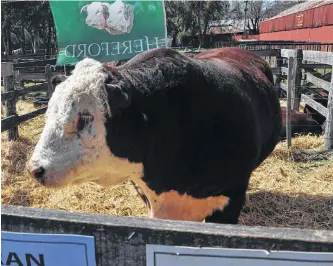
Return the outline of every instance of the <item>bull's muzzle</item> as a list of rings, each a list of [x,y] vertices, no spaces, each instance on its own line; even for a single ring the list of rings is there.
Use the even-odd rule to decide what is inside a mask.
[[[32,162],[29,166],[28,170],[32,177],[36,179],[39,183],[43,185],[45,180],[45,175],[46,171],[43,167],[33,163]]]

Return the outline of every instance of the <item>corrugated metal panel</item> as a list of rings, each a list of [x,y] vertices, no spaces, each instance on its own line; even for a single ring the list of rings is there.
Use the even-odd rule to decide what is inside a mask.
[[[333,4],[326,5],[313,9],[307,10],[305,11],[271,20],[263,21],[260,25],[260,33],[264,33],[282,31],[298,29],[303,28],[308,28],[324,26],[333,25]]]
[[[290,18],[291,17],[287,16],[285,17],[284,17],[278,20],[272,21],[273,23],[272,27],[274,31],[277,31],[286,30],[286,29],[288,25],[289,23],[290,25]]]
[[[260,28],[260,32],[264,33],[267,32],[271,32],[273,31],[272,27],[273,25],[272,21],[268,21],[264,23],[262,23],[264,22],[260,23],[259,28]]]
[[[285,30],[291,30],[297,28],[295,27],[296,23],[296,16],[294,15],[289,15],[291,16],[287,16],[283,19],[286,21],[280,23],[280,29]]]
[[[316,8],[318,9],[313,9],[302,12],[301,13],[302,15],[303,13],[303,23],[301,27],[298,28],[311,28],[313,27],[314,19],[314,14],[316,10],[318,11],[319,9],[322,10],[322,8]],[[296,16],[300,14],[300,13],[297,13]],[[322,20],[320,19],[319,19],[320,21]]]
[[[325,25],[333,25],[333,3],[332,5],[328,5],[324,7],[326,8],[319,8],[314,10],[313,22],[312,26],[315,27],[319,27]]]
[[[328,9],[319,8],[315,10],[314,11],[313,22],[311,24],[312,27],[318,27],[326,25],[327,21],[327,13]]]
[[[283,31],[267,33],[261,33],[260,36],[260,40],[265,41],[269,41],[269,40],[273,41],[282,40],[289,41],[287,40],[294,41],[299,41],[299,42],[303,41],[310,42],[333,43],[333,25],[329,26],[327,26],[315,28],[299,29],[297,30]]]
[[[333,25],[333,5],[329,5],[328,7],[327,5],[327,16],[326,20],[327,18],[327,24],[325,25]]]

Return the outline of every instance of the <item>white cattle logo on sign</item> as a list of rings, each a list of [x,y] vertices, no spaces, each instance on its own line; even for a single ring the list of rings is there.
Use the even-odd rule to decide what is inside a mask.
[[[99,29],[108,31],[112,35],[117,35],[126,33],[130,33],[132,29],[134,20],[134,6],[129,4],[125,4],[120,0],[116,0],[113,4],[98,2],[93,2],[89,4],[82,7],[81,12],[86,12],[87,16],[84,22],[89,26]]]

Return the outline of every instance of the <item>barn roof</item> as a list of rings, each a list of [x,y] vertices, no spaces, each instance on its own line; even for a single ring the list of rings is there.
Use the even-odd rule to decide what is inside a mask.
[[[243,32],[244,26],[244,20],[226,19],[223,20],[215,21],[211,23],[210,23],[209,27],[207,31],[208,34],[229,34]]]
[[[329,4],[333,4],[333,0],[327,0],[315,1],[312,0],[296,5],[282,12],[275,16],[265,20],[266,21],[282,17],[294,14],[300,12],[315,8],[323,6]]]

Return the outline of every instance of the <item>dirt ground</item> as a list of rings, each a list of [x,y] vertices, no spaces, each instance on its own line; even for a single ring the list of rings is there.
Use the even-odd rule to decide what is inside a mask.
[[[252,175],[247,196],[247,201],[240,219],[240,224],[280,227],[292,227],[314,229],[324,229],[333,230],[333,158],[331,154],[316,152],[323,148],[323,137],[303,136],[293,138],[293,148],[289,151],[284,142],[280,143],[274,151]],[[97,185],[89,183],[59,190],[52,190],[41,187],[31,179],[25,169],[25,165],[38,139],[44,124],[43,115],[19,125],[20,141],[6,142],[6,132],[2,133],[1,148],[2,191],[1,196],[1,203],[42,208],[127,216],[147,217],[146,205],[137,194],[132,184],[128,182],[107,188],[103,188]],[[17,107],[19,114],[27,113],[35,109],[31,103],[19,101]]]

